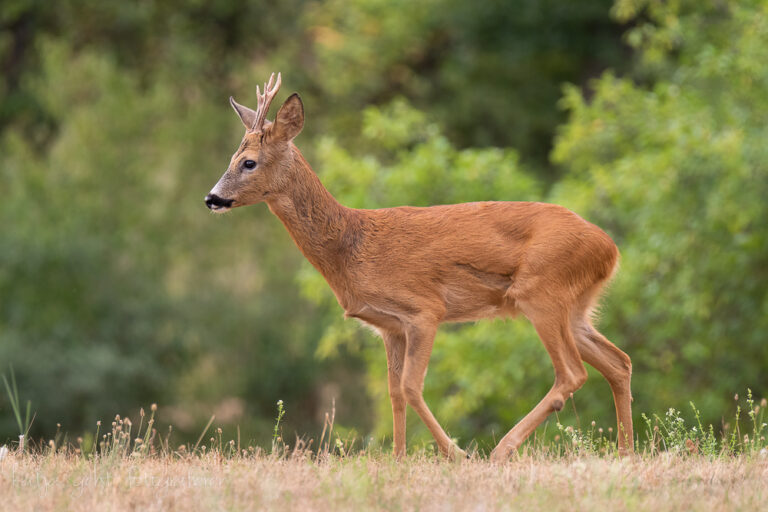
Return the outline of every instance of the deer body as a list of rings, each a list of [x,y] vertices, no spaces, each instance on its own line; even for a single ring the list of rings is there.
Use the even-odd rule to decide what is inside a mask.
[[[587,376],[582,360],[590,364],[605,376],[613,390],[619,428],[619,447],[624,453],[633,450],[630,383],[631,365],[629,357],[603,337],[592,325],[589,316],[601,289],[616,269],[619,252],[610,237],[597,227],[563,207],[542,203],[514,202],[481,202],[420,208],[404,207],[364,210],[347,208],[339,204],[321,183],[292,141],[303,125],[303,106],[295,94],[285,102],[273,124],[263,120],[270,102],[260,99],[260,109],[255,112],[232,102],[248,131],[228,170],[205,201],[214,211],[264,201],[283,223],[298,247],[329,283],[345,313],[374,327],[383,339],[388,359],[388,381],[394,420],[394,450],[397,455],[405,454],[405,406],[411,405],[433,434],[441,451],[448,456],[465,456],[439,425],[422,398],[422,388],[436,330],[442,322],[462,322],[521,313],[531,320],[551,357],[555,370],[555,384],[542,401],[501,440],[491,458],[504,461],[552,411],[561,410],[566,399],[583,384]],[[253,163],[262,176],[242,171]]]

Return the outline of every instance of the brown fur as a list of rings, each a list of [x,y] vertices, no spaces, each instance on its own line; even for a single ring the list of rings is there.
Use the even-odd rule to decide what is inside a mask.
[[[560,410],[569,396],[583,385],[588,375],[581,361],[587,362],[603,374],[611,386],[617,411],[620,450],[629,453],[633,448],[630,383],[631,359],[593,328],[589,315],[604,284],[611,278],[620,256],[614,243],[602,230],[563,207],[542,203],[520,202],[480,202],[422,208],[404,207],[369,210],[349,209],[338,203],[322,184],[292,142],[303,126],[303,105],[295,94],[282,105],[275,122],[256,132],[248,131],[214,192],[233,201],[232,207],[265,201],[273,213],[283,222],[299,249],[326,279],[347,315],[373,326],[383,338],[388,360],[388,381],[394,420],[394,452],[399,456],[405,454],[405,404],[412,406],[433,434],[442,453],[448,456],[464,456],[442,429],[423,400],[422,389],[435,334],[441,322],[461,322],[522,313],[533,323],[554,364],[555,384],[539,404],[502,439],[491,456],[495,460],[505,460],[553,410]],[[241,163],[249,158],[259,163],[253,172],[243,172]]]

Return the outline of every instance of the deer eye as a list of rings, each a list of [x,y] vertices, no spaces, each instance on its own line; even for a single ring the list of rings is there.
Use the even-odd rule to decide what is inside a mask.
[[[252,160],[246,160],[245,162],[244,160],[243,166],[247,169],[252,169],[256,167],[256,162]]]

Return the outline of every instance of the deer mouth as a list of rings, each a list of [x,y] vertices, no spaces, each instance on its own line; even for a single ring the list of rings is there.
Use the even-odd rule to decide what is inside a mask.
[[[222,198],[215,194],[208,194],[205,198],[205,203],[208,208],[213,212],[222,213],[227,211],[231,208],[234,201],[233,199],[226,199]]]

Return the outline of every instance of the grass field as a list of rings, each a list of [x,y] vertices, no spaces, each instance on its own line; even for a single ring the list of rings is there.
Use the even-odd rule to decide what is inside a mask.
[[[386,455],[331,456],[318,462],[301,456],[278,457],[266,455],[225,458],[215,453],[183,457],[128,457],[90,461],[71,455],[24,455],[9,453],[0,464],[0,498],[3,510],[320,510],[638,510],[671,511],[765,510],[768,506],[768,459],[761,457],[712,458],[664,453],[659,456],[622,458],[589,456],[548,457],[522,456],[498,467],[478,458],[454,464],[434,457],[416,455],[399,462]]]
[[[272,447],[241,446],[209,423],[196,443],[174,446],[154,429],[155,406],[147,416],[142,409],[136,422],[118,416],[103,431],[100,423],[95,435],[69,443],[61,433],[46,442],[22,442],[0,447],[0,510],[325,510],[526,510],[588,510],[719,511],[768,509],[768,451],[764,437],[766,401],[755,402],[749,392],[729,425],[716,436],[712,427],[704,428],[692,403],[694,422],[686,423],[680,412],[670,409],[663,415],[643,416],[644,425],[638,425],[637,454],[619,458],[611,434],[592,425],[583,430],[556,424],[557,434],[547,439],[533,439],[505,464],[491,464],[483,454],[473,453],[469,459],[453,463],[436,455],[429,444],[398,461],[381,447],[359,448],[335,435],[331,418],[318,443],[286,444],[279,435],[283,409],[279,402]],[[13,397],[14,411],[22,412]],[[26,423],[19,413],[20,429]]]

